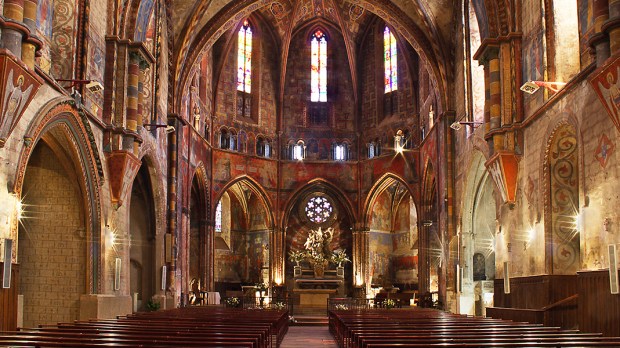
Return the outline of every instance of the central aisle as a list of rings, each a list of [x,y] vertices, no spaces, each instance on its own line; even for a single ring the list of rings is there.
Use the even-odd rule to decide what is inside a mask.
[[[318,347],[330,347],[337,348],[338,346],[336,343],[327,326],[290,326],[288,331],[283,340],[280,348],[294,348],[301,347],[305,348]]]

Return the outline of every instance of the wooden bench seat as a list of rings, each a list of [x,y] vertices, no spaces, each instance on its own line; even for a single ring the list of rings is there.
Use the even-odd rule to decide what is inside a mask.
[[[429,309],[393,310],[329,310],[329,327],[340,348],[417,347],[445,347],[449,346],[468,347],[609,347],[620,347],[620,338],[605,337],[597,333],[581,333],[576,330],[563,330],[558,327],[546,327],[539,324],[522,323],[505,320],[465,316]]]
[[[119,317],[114,319],[79,321],[49,325],[43,325],[38,328],[7,332],[0,332],[0,346],[23,347],[122,347],[221,347],[260,348],[277,348],[288,330],[288,312],[271,310],[267,311],[253,311],[207,307],[200,307],[199,311],[192,308],[138,314]]]

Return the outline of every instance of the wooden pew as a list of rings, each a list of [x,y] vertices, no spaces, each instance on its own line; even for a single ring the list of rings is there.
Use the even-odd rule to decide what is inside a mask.
[[[457,346],[462,347],[504,347],[508,346],[531,347],[604,347],[613,346],[620,347],[620,338],[602,337],[602,334],[581,333],[576,330],[563,330],[557,327],[547,327],[537,324],[521,323],[505,320],[465,316],[428,309],[397,310],[329,310],[329,329],[341,348],[413,347]]]
[[[59,323],[55,325],[43,325],[38,328],[7,332],[0,332],[0,345],[15,347],[76,347],[80,348],[97,347],[209,347],[274,348],[279,346],[288,329],[288,312],[272,310],[241,310],[218,307],[192,307],[147,313],[138,313],[113,319],[101,320],[77,321],[70,323]]]

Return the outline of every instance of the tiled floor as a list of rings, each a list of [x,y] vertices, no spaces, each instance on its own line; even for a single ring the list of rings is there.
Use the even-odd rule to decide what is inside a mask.
[[[288,331],[281,345],[281,348],[292,348],[301,347],[305,348],[322,347],[330,347],[337,348],[338,346],[329,331],[328,326],[290,326]]]

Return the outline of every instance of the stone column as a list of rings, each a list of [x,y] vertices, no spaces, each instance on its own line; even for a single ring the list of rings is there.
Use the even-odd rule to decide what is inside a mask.
[[[144,87],[145,75],[148,71],[148,64],[143,61],[140,64],[140,70],[138,86],[138,90],[137,113],[137,127],[139,130],[142,126],[143,128],[145,116],[149,116],[144,114]]]
[[[592,0],[592,4],[594,20],[594,34],[589,40],[589,45],[595,49],[597,66],[601,66],[610,55],[610,50],[608,38],[603,29],[603,24],[609,19],[609,13],[608,0]]]
[[[501,127],[501,86],[500,59],[497,50],[491,50],[489,60],[489,83],[490,103],[489,107],[490,117],[490,123],[489,127],[491,132],[495,130],[499,130]],[[495,152],[503,149],[503,134],[495,134],[493,137],[493,148]]]
[[[417,226],[419,226],[418,243],[419,247],[418,256],[418,290],[420,296],[429,290],[430,280],[429,243],[429,237],[428,235],[431,231],[430,226],[425,223],[422,223]],[[428,208],[422,208],[425,210]]]
[[[36,20],[37,0],[24,0],[23,17],[23,21],[27,26],[30,30],[33,35],[36,29]],[[33,43],[24,41],[22,44],[22,48],[21,59],[30,69],[34,69],[35,63],[35,55],[36,47]]]
[[[369,230],[361,226],[357,226],[353,231],[353,248],[352,252],[353,268],[353,283],[355,288],[363,288],[362,293],[367,293],[370,286],[370,282],[368,270],[369,240]]]
[[[22,43],[23,33],[20,31],[12,27],[6,27],[2,29],[2,46],[12,52],[17,57],[22,57]],[[24,0],[5,0],[4,3],[3,14],[7,19],[22,23],[24,19]]]
[[[140,69],[139,65],[140,59],[139,55],[133,52],[132,51],[129,55],[127,90],[127,103],[126,124],[127,130],[137,135],[138,105],[139,91]],[[138,142],[134,140],[134,137],[128,137],[130,141],[124,141],[124,149],[132,149],[134,154],[138,156]]]
[[[602,1],[599,0],[599,2],[604,3],[599,6],[603,7],[605,5],[603,4],[608,2],[608,20],[603,25],[603,29],[609,34],[609,38],[610,54],[616,54],[620,49],[620,0],[616,0]],[[597,1],[594,1],[594,5],[596,5]]]

